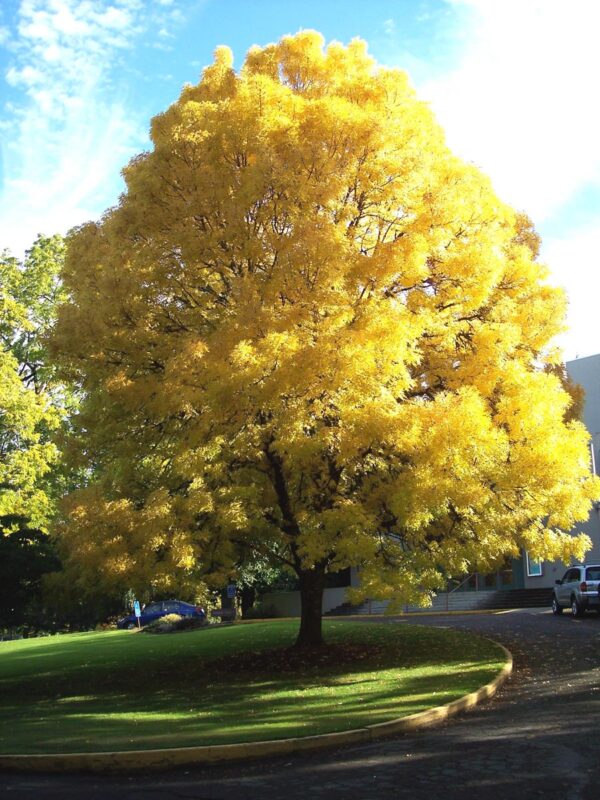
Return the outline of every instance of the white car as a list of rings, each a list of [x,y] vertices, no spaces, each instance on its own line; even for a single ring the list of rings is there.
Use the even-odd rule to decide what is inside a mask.
[[[552,610],[555,615],[562,614],[564,607],[570,607],[574,616],[579,617],[588,609],[600,610],[600,565],[575,565],[568,569],[562,579],[555,582],[552,604]]]

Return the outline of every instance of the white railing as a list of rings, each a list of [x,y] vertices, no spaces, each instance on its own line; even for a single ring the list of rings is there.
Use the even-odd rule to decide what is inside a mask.
[[[475,591],[479,591],[479,578],[478,573],[474,572],[466,576],[461,582],[451,589],[446,588],[445,592],[439,592],[436,597],[445,598],[445,610],[449,611],[449,599],[452,594],[459,590],[469,581],[475,577]],[[366,613],[369,615],[376,614],[378,615],[382,613],[381,607],[386,601],[373,600],[369,598],[363,603],[362,607],[366,606]],[[404,605],[404,611],[408,611],[409,605]]]
[[[478,573],[476,572],[470,574],[460,583],[455,587],[449,591],[446,588],[445,596],[445,600],[446,610],[449,610],[449,599],[450,595],[457,591],[462,587],[469,581],[474,577],[475,579],[475,591],[478,591]]]

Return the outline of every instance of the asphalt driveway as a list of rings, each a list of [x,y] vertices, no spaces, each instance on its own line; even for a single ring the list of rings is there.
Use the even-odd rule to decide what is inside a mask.
[[[453,626],[490,636],[508,647],[514,655],[514,674],[493,700],[434,729],[424,730],[377,743],[251,763],[204,768],[185,767],[176,771],[119,776],[0,775],[0,794],[9,798],[86,798],[187,798],[197,800],[285,800],[321,799],[408,798],[415,800],[517,800],[534,797],[567,797],[571,800],[596,800],[600,794],[600,615],[590,614],[575,620],[569,613],[554,618],[547,610],[524,610],[482,615],[406,617],[385,619],[387,624],[420,624]]]

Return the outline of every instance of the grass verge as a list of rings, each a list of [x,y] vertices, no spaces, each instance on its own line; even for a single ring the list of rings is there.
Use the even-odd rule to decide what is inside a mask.
[[[394,719],[454,700],[490,681],[505,662],[502,650],[489,641],[457,630],[409,625],[327,621],[323,624],[329,648],[317,657],[290,660],[288,649],[296,637],[297,621],[273,621],[249,625],[219,626],[165,636],[150,636],[125,631],[67,635],[0,644],[0,754],[79,752],[191,746],[265,740],[343,731]]]

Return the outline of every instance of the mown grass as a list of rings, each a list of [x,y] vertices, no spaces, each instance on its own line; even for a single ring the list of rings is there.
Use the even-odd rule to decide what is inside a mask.
[[[0,643],[0,753],[76,752],[217,744],[310,735],[350,729],[382,722],[451,701],[491,680],[505,661],[502,651],[489,641],[451,629],[390,624],[326,621],[324,627],[329,649],[323,657],[291,663],[288,650],[297,634],[297,621],[274,621],[234,626],[212,626],[202,630],[157,636],[124,631],[69,635]]]

